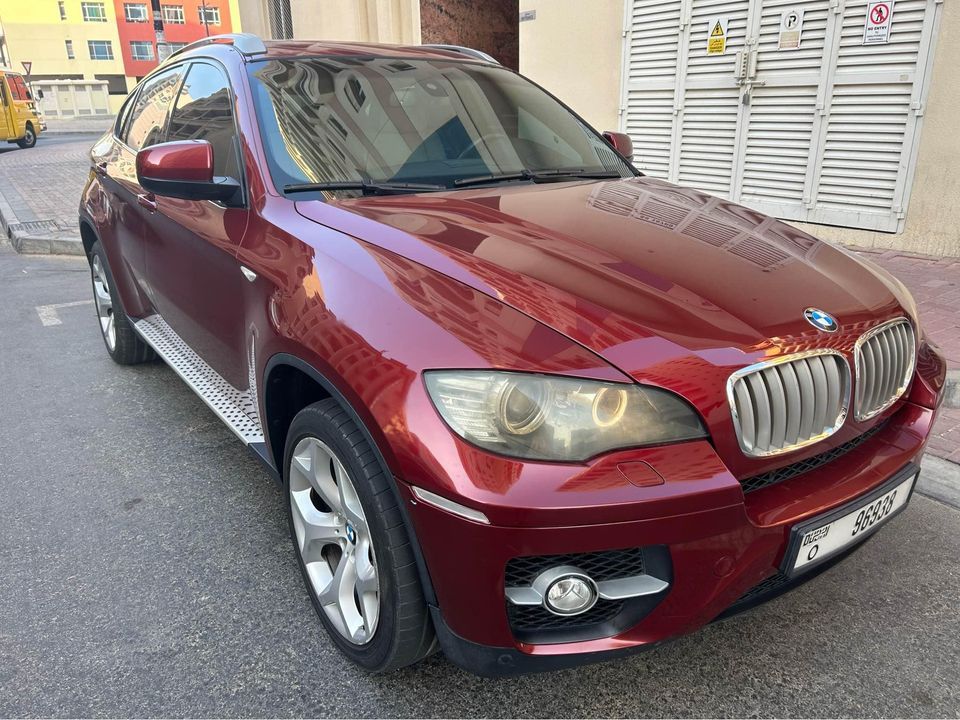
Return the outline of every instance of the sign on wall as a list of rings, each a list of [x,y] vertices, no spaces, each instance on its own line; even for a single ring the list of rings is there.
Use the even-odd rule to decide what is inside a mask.
[[[799,8],[788,8],[782,12],[780,24],[778,50],[792,50],[800,48],[802,29],[803,24],[804,10]]]
[[[729,17],[715,16],[710,19],[708,24],[707,55],[722,55],[725,53],[729,21]]]
[[[862,44],[866,45],[873,44],[888,43],[890,28],[892,23],[893,5],[893,0],[883,0],[876,2],[868,2]]]

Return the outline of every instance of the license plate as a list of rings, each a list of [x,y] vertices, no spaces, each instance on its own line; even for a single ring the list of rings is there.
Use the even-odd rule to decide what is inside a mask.
[[[789,575],[808,569],[864,539],[890,519],[908,503],[918,472],[913,472],[908,478],[874,494],[851,510],[842,512],[838,518],[836,512],[825,518],[819,518],[796,530],[791,547],[793,552]]]

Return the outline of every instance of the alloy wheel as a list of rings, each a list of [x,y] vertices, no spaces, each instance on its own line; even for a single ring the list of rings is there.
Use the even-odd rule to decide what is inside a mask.
[[[311,588],[330,622],[344,638],[357,645],[364,645],[372,639],[376,630],[380,612],[380,588],[372,536],[355,488],[344,465],[332,450],[317,438],[307,436],[297,444],[291,457],[289,473],[290,500],[297,547],[302,559]]]
[[[113,351],[116,346],[116,326],[111,294],[106,274],[99,256],[94,255],[92,266],[94,297],[98,318],[100,322],[101,330],[109,350]]]

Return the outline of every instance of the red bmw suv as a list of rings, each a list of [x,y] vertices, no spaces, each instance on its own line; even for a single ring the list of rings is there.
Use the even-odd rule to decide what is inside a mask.
[[[632,167],[629,137],[596,132],[549,93],[480,53],[463,48],[262,41],[249,35],[211,37],[174,54],[137,86],[110,131],[95,144],[79,214],[102,334],[110,356],[121,365],[163,358],[282,483],[291,534],[309,596],[336,646],[365,669],[388,670],[412,663],[439,649],[463,668],[490,675],[548,669],[619,656],[685,633],[786,591],[849,554],[908,503],[944,385],[945,361],[920,330],[910,293],[886,272],[775,219],[712,196],[645,176]]]

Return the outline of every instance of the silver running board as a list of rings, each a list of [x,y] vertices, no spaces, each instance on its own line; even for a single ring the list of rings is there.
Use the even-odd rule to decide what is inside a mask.
[[[265,442],[255,396],[249,391],[238,390],[212,368],[189,347],[186,343],[163,319],[160,315],[154,314],[133,323],[134,329],[240,439],[249,444]]]

